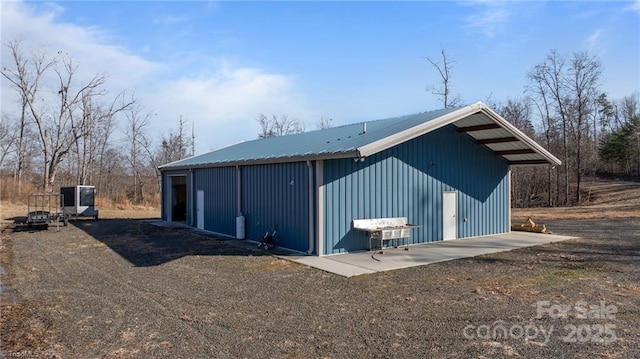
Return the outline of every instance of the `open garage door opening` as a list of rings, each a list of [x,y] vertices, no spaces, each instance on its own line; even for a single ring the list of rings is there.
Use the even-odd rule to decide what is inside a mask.
[[[171,176],[171,221],[176,222],[186,222],[187,200],[187,185],[186,176]]]

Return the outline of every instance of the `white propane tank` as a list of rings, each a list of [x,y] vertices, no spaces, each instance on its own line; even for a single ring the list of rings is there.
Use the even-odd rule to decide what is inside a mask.
[[[245,218],[241,213],[236,219],[236,239],[241,239],[239,240],[245,239]]]

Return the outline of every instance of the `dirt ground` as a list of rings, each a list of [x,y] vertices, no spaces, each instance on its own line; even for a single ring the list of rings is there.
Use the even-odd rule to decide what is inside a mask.
[[[9,273],[4,276],[17,296],[16,304],[2,303],[1,350],[7,356],[25,355],[53,358],[135,358],[146,357],[217,358],[368,358],[373,357],[418,358],[430,357],[473,358],[515,357],[639,358],[640,354],[640,222],[636,219],[619,219],[547,222],[554,233],[578,235],[583,238],[536,247],[347,279],[250,250],[233,247],[224,241],[187,230],[157,227],[144,220],[104,219],[73,222],[69,227],[44,231],[18,231],[4,238],[2,263]]]
[[[584,205],[571,207],[537,208],[512,208],[512,219],[516,222],[523,222],[529,218],[533,218],[537,222],[543,223],[545,220],[562,219],[580,220],[585,219],[620,218],[640,218],[640,183],[636,182],[605,180],[601,179],[587,179],[582,183]]]
[[[24,207],[0,202],[1,237],[0,251],[0,357],[97,358],[179,357],[184,358],[422,358],[426,357],[473,358],[517,357],[534,358],[640,358],[640,184],[597,181],[588,184],[589,204],[583,207],[551,209],[513,209],[514,223],[531,217],[557,234],[566,234],[582,238],[536,247],[346,279],[258,252],[235,247],[222,240],[183,229],[172,229],[153,226],[146,218],[159,218],[159,212],[146,210],[114,211],[100,209],[100,221],[81,220],[57,231],[13,230],[6,226],[27,213]]]

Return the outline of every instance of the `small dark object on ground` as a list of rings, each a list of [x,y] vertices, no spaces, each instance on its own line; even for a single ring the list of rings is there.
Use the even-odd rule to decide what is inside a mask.
[[[275,225],[271,230],[266,232],[261,242],[258,246],[258,248],[265,248],[263,249],[268,250],[271,248],[275,248],[277,243],[276,239],[277,237],[278,225]]]

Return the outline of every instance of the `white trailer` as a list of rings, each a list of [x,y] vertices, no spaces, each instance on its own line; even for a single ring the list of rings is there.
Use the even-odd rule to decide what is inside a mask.
[[[76,217],[92,217],[96,219],[98,218],[98,211],[95,207],[95,186],[77,185],[75,186],[60,187],[60,192],[63,201],[62,206],[62,212],[66,215]]]

